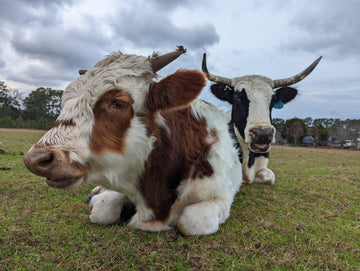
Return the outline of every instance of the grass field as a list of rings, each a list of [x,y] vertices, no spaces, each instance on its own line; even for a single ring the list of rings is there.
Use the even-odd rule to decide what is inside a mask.
[[[276,174],[276,185],[245,185],[237,195],[231,211],[231,216],[215,235],[196,237],[184,237],[175,230],[167,232],[153,233],[136,230],[123,225],[103,226],[92,224],[88,218],[87,207],[83,200],[92,186],[86,185],[72,191],[56,190],[48,187],[43,179],[28,172],[23,164],[23,153],[40,138],[43,132],[17,131],[0,130],[0,149],[6,150],[6,154],[0,154],[0,181],[0,270],[360,270],[360,151],[296,148],[274,146],[270,156],[270,167]]]

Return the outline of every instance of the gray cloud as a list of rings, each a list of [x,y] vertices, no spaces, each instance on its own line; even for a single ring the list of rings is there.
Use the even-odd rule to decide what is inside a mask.
[[[172,47],[176,44],[182,44],[191,49],[196,49],[211,45],[218,43],[220,39],[213,24],[209,23],[200,25],[195,25],[190,28],[176,26],[170,19],[169,9],[174,9],[181,4],[186,4],[187,1],[172,1],[159,0],[155,1],[158,5],[153,6],[147,5],[144,9],[142,1],[133,1],[131,8],[119,10],[118,15],[114,20],[112,25],[116,32],[116,36],[121,37],[127,41],[138,47],[154,48],[161,47]]]
[[[290,23],[294,28],[298,30],[297,35],[287,46],[292,49],[297,50],[301,50],[311,52],[327,52],[329,56],[334,57],[354,55],[360,56],[359,46],[360,42],[360,20],[358,19],[360,7],[360,2],[355,0],[336,1],[336,0],[321,0],[317,1],[310,1],[301,8]]]
[[[62,27],[64,23],[71,25],[71,22],[64,22],[61,15],[63,4],[69,4],[73,1],[27,1],[5,1],[6,10],[0,9],[2,13],[7,13],[11,20],[7,20],[7,17],[2,17],[2,21],[0,28],[1,37],[6,37],[7,43],[1,41],[0,55],[2,63],[0,66],[0,72],[7,75],[7,79],[19,82],[41,86],[47,85],[64,85],[64,82],[72,80],[80,68],[87,68],[91,66],[108,52],[106,48],[110,41],[103,33],[95,19],[85,16],[82,18],[85,23],[81,27],[77,26],[66,28]],[[5,66],[5,55],[4,48],[12,48],[14,54],[30,62],[25,61],[21,67],[14,68],[10,65]],[[12,14],[19,14],[19,19],[13,20]],[[14,7],[18,3],[20,8]]]
[[[8,45],[14,50],[16,54],[30,60],[37,60],[36,64],[24,64],[20,72],[12,72],[8,70],[8,79],[25,83],[43,85],[45,81],[51,85],[59,84],[60,80],[71,81],[79,68],[89,68],[105,55],[112,51],[128,47],[132,47],[156,50],[172,48],[176,45],[182,44],[187,48],[196,49],[219,42],[219,37],[214,26],[210,24],[195,25],[192,29],[176,26],[169,18],[169,14],[182,5],[186,5],[188,1],[171,1],[155,0],[151,2],[140,0],[134,0],[128,8],[120,6],[113,17],[109,16],[108,21],[104,21],[98,18],[84,14],[79,14],[79,17],[73,19],[83,21],[82,25],[77,24],[71,25],[62,15],[67,5],[71,5],[73,1],[57,1],[35,0],[31,1],[19,0],[5,0],[0,11],[1,20],[0,33],[7,37]],[[6,66],[3,62],[0,71]],[[4,54],[0,48],[0,56]]]
[[[167,18],[163,17],[155,17],[157,18],[142,16],[141,18],[137,18],[132,14],[123,14],[118,25],[122,25],[124,27],[118,27],[117,33],[137,47],[143,47],[150,48],[174,46],[174,44],[182,44],[191,49],[196,49],[214,44],[219,41],[219,37],[213,25],[209,24],[194,27],[190,29],[177,27]],[[129,29],[126,25],[130,23],[133,26]]]
[[[357,13],[360,8],[360,2],[356,0],[326,0],[311,1],[282,0],[226,1],[226,5],[217,1],[200,1],[136,0],[127,1],[105,0],[100,4],[89,0],[76,1],[72,0],[0,0],[0,80],[6,82],[9,87],[21,88],[20,92],[41,86],[58,88],[63,88],[77,76],[77,69],[89,68],[106,55],[116,50],[144,55],[148,55],[155,50],[164,53],[171,51],[178,45],[182,44],[188,49],[187,53],[160,71],[160,78],[180,68],[201,69],[202,52],[208,52],[210,70],[228,77],[246,74],[259,73],[267,76],[286,77],[300,70],[290,70],[290,67],[304,67],[319,55],[325,56],[316,71],[302,83],[299,98],[286,109],[279,112],[283,118],[292,117],[301,112],[305,117],[317,115],[326,117],[332,112],[342,112],[343,116],[358,116],[359,64],[360,24]],[[205,87],[201,97],[223,108],[209,91],[209,87]],[[324,95],[324,89],[333,91]],[[344,81],[352,83],[346,87]]]
[[[1,0],[0,17],[0,21],[6,22],[10,22],[15,25],[24,25],[34,22],[40,22],[44,24],[54,24],[58,21],[56,21],[57,10],[63,6],[69,4],[73,3],[73,0],[55,0],[51,1],[43,0]]]
[[[81,30],[77,29],[65,30],[61,28],[49,29],[40,27],[35,29],[19,32],[13,37],[12,44],[16,51],[30,58],[51,62],[62,65],[63,68],[73,68],[93,64],[91,60],[91,55],[97,55],[102,51],[101,48],[105,47],[107,40],[96,27],[85,30],[86,29]]]
[[[148,1],[146,2],[151,2],[155,4],[157,8],[159,8],[162,10],[173,10],[178,7],[181,6],[186,6],[190,3],[195,1],[186,0],[178,1],[160,0],[154,0],[152,1]]]

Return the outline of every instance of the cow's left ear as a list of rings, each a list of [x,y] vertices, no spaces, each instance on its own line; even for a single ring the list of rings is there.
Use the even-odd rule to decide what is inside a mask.
[[[275,91],[276,99],[279,102],[286,103],[294,99],[297,94],[297,89],[289,87],[284,87],[280,88]]]
[[[194,70],[179,70],[173,74],[168,76],[160,81],[152,84],[150,87],[149,94],[147,102],[147,106],[149,110],[153,111],[160,110],[164,110],[185,107],[191,103],[200,93],[202,89],[206,84],[206,80],[205,75],[201,72]]]

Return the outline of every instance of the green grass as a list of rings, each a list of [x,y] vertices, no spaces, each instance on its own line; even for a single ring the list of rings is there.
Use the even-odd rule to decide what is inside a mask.
[[[123,225],[103,226],[92,224],[88,218],[87,207],[83,200],[92,187],[87,185],[71,191],[56,190],[48,187],[43,179],[28,172],[23,164],[23,153],[40,138],[43,132],[0,131],[0,149],[6,150],[6,154],[0,154],[0,168],[9,166],[10,170],[0,170],[0,270],[360,270],[360,151],[352,151],[280,147],[275,145],[271,152],[270,167],[276,174],[276,185],[245,185],[237,195],[231,211],[231,216],[215,235],[195,237],[184,237],[175,230],[167,232],[153,233],[136,230]]]

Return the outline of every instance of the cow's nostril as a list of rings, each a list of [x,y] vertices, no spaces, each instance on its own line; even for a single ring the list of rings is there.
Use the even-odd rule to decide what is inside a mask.
[[[50,165],[54,159],[54,157],[53,153],[45,153],[47,154],[42,157],[41,156],[42,160],[39,161],[39,166],[42,167],[46,167]]]
[[[252,143],[259,144],[270,144],[273,139],[274,134],[274,130],[271,128],[270,128],[255,127],[250,130],[250,136],[252,140]]]
[[[55,155],[51,152],[30,152],[25,155],[24,162],[27,168],[32,172],[38,175],[45,176],[52,166],[51,165],[55,158]]]

